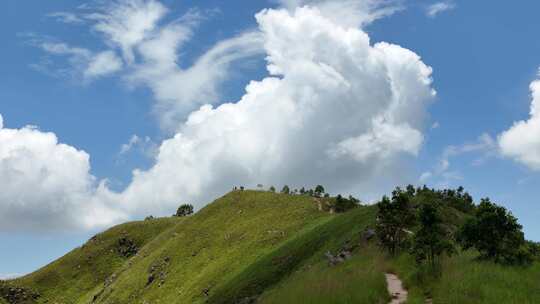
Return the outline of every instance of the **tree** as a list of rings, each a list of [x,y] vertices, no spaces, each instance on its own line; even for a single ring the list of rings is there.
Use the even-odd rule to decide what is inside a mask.
[[[314,191],[314,193],[316,197],[320,197],[324,194],[325,190],[323,186],[321,185],[317,185]]]
[[[274,186],[271,186],[269,189],[270,192],[276,192],[276,190]]]
[[[410,203],[410,197],[398,187],[393,193],[391,201],[388,197],[384,196],[381,202],[378,203],[378,214],[376,228],[377,235],[382,246],[388,250],[391,255],[396,255],[398,251],[404,247],[409,233],[407,229],[415,224],[415,215],[412,207]]]
[[[532,258],[522,231],[522,227],[514,216],[503,207],[493,203],[487,198],[482,200],[475,212],[475,216],[467,221],[461,228],[458,234],[458,240],[464,249],[474,248],[479,251],[481,258],[492,260],[497,263],[506,264],[526,264],[530,263]]]
[[[430,266],[434,269],[437,261],[440,256],[445,253],[449,255],[454,254],[454,248],[450,239],[450,233],[442,226],[443,222],[440,216],[438,204],[434,203],[426,203],[421,206],[419,213],[419,218],[420,228],[414,236],[412,251],[416,258],[416,261],[420,264],[427,260]]]
[[[358,200],[351,196],[349,196],[349,199],[344,198],[340,193],[336,198],[335,205],[335,211],[339,213],[344,212],[345,212],[358,206],[357,202],[359,202]]]
[[[290,189],[288,185],[286,185],[282,188],[281,193],[286,194],[290,194]]]
[[[304,195],[306,192],[304,187],[302,187],[299,192],[301,195]]]
[[[176,213],[175,216],[178,217],[183,217],[188,216],[192,214],[194,209],[192,205],[188,204],[183,204],[178,208]]]

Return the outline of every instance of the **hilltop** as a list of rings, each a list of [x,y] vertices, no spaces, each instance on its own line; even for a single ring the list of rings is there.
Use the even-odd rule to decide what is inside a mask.
[[[409,303],[423,303],[428,297],[440,303],[536,303],[540,301],[540,293],[535,285],[540,277],[540,265],[536,261],[529,267],[502,266],[488,261],[477,261],[478,254],[473,250],[464,251],[445,259],[442,264],[442,277],[435,279],[425,280],[419,275],[413,255],[405,252],[395,257],[389,256],[377,243],[374,233],[377,220],[378,207],[360,205],[340,214],[332,212],[338,198],[247,190],[228,193],[193,215],[185,217],[158,218],[124,224],[110,229],[90,239],[87,243],[47,266],[22,278],[0,283],[0,304],[65,303],[335,303],[388,303],[390,297],[387,292],[384,274],[390,272],[398,274],[404,281],[410,293]],[[445,204],[442,213],[448,230],[455,231],[473,214],[456,199]]]

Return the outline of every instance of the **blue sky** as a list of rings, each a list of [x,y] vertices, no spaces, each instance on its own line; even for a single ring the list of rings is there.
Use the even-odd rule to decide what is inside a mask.
[[[0,114],[3,119],[3,127],[22,137],[25,129],[30,139],[41,138],[51,131],[68,148],[51,143],[50,150],[44,152],[33,146],[28,151],[60,158],[59,165],[44,168],[69,180],[84,180],[73,184],[76,194],[35,185],[37,196],[14,197],[22,206],[8,205],[9,193],[0,197],[0,206],[6,211],[0,231],[0,275],[21,274],[32,271],[81,244],[93,234],[109,225],[123,220],[140,218],[149,213],[164,215],[172,212],[176,203],[185,199],[200,207],[231,186],[222,180],[254,185],[260,182],[237,165],[233,156],[223,159],[210,153],[205,159],[220,159],[221,164],[206,164],[219,172],[218,177],[209,180],[207,171],[185,160],[172,169],[189,174],[181,177],[155,169],[160,163],[171,164],[159,147],[174,154],[183,144],[169,139],[180,133],[195,141],[209,133],[186,122],[190,114],[208,102],[215,109],[225,102],[235,103],[246,94],[245,87],[252,80],[260,81],[268,76],[265,58],[288,50],[274,43],[270,29],[281,26],[276,20],[285,16],[266,14],[256,21],[255,14],[268,7],[291,14],[305,2],[315,7],[319,5],[324,17],[333,20],[325,5],[334,1],[226,1],[161,1],[159,6],[168,8],[151,31],[153,36],[133,45],[136,60],[131,64],[120,47],[94,26],[103,20],[85,19],[75,23],[60,22],[52,13],[68,12],[80,18],[99,11],[105,3],[77,1],[31,2],[7,0],[0,13],[0,35],[3,39],[0,61]],[[343,123],[343,129],[335,132],[344,138],[339,150],[325,154],[341,157],[349,152],[352,160],[339,162],[332,158],[334,168],[351,167],[358,171],[378,172],[389,180],[385,182],[367,173],[344,172],[351,182],[327,181],[332,192],[351,192],[369,201],[401,182],[456,187],[462,184],[477,199],[487,196],[509,208],[520,220],[528,238],[540,241],[539,210],[536,206],[540,177],[535,159],[540,153],[538,130],[530,123],[522,135],[509,137],[510,147],[498,138],[516,122],[529,119],[531,104],[530,84],[536,79],[540,62],[540,39],[535,38],[540,22],[535,16],[540,4],[532,1],[512,5],[502,2],[468,1],[408,1],[376,20],[354,19],[352,23],[342,24],[334,20],[333,26],[359,29],[369,35],[371,43],[386,41],[418,54],[422,63],[433,68],[431,75],[417,74],[434,80],[432,84],[413,83],[410,90],[425,90],[425,97],[412,96],[409,108],[419,107],[391,127],[411,125],[395,134],[404,134],[397,148],[386,141],[378,144],[379,132]],[[143,55],[144,44],[168,28],[190,32],[176,52],[175,69],[151,70],[157,64]],[[299,166],[292,178],[280,168],[286,159],[258,169],[263,183],[300,185],[301,180],[310,185],[311,168]],[[152,179],[186,183],[191,176],[199,187],[166,187],[163,192],[171,193],[171,197],[151,198],[149,205],[128,199],[148,192],[139,189],[152,189]],[[83,71],[100,52],[108,52],[123,66],[115,71],[89,77]],[[374,159],[386,165],[376,168],[365,165],[363,157],[373,151],[349,151],[365,138],[389,158]],[[47,51],[44,44],[89,50],[75,64],[69,61],[73,53]],[[232,44],[210,64],[198,66],[199,58],[223,42]],[[25,211],[22,205],[32,207],[36,225],[19,222],[20,226],[6,221]],[[304,161],[299,151],[270,146],[300,162],[324,161],[317,155]],[[83,196],[88,201],[84,204],[68,207],[48,201],[59,197],[61,201]],[[351,80],[384,86],[377,77],[359,76]],[[273,119],[269,116],[269,123],[260,127],[254,142],[266,136]],[[90,212],[97,218],[101,210],[108,215],[104,220],[88,217],[77,219],[78,212]],[[195,98],[186,97],[201,79],[209,85],[201,88]],[[260,164],[258,153],[241,155],[246,163]],[[354,91],[365,105],[384,103],[361,95],[364,91]],[[259,43],[258,31],[264,32],[264,46],[254,50],[249,46]],[[164,89],[153,79],[143,78],[148,74],[172,85]],[[297,149],[320,147],[307,140],[299,143]],[[29,176],[19,176],[21,184],[34,187]],[[438,2],[442,11],[429,15],[429,8]],[[314,51],[323,52],[334,45],[314,45]],[[2,156],[0,146],[0,170],[11,165]],[[275,139],[276,145],[289,143],[289,138],[282,136]],[[133,169],[138,169],[144,177],[133,182]],[[130,149],[126,145],[135,134],[139,138]],[[228,56],[235,56],[234,60],[221,64],[215,63]],[[355,105],[359,117],[372,118]],[[282,72],[281,77],[292,74],[300,80],[302,73]],[[220,155],[237,155],[237,151],[222,150]],[[421,64],[410,58],[409,64],[421,70]],[[305,130],[298,130],[303,139],[312,135]],[[221,126],[216,122],[206,122],[213,130]],[[64,173],[63,165],[80,169]],[[430,87],[438,91],[435,97],[428,97]],[[155,39],[160,47],[166,49],[165,41]],[[94,202],[100,209],[84,209]],[[97,185],[106,179],[107,183],[101,191]],[[21,139],[17,147],[31,145]],[[381,12],[360,7],[370,14]],[[246,144],[241,151],[251,151],[252,147]],[[417,144],[414,140],[420,133],[423,139]],[[205,121],[207,111],[198,111]],[[180,72],[196,66],[192,73]],[[526,152],[515,147],[520,145],[528,148]],[[234,118],[235,111],[223,117]],[[167,116],[176,113],[171,122]],[[0,181],[8,175],[0,173]],[[234,138],[244,138],[238,132]]]

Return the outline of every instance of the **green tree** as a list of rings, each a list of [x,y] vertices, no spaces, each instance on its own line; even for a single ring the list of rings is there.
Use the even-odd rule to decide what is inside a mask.
[[[192,214],[193,214],[194,207],[190,204],[183,204],[178,208],[176,213],[175,216],[180,217],[188,216]]]
[[[281,193],[286,194],[290,194],[290,189],[288,185],[286,185],[282,188]]]
[[[276,188],[273,186],[272,185],[269,189],[270,192],[276,192]]]
[[[439,212],[438,204],[434,203],[426,203],[421,206],[419,213],[419,221],[420,227],[414,236],[412,251],[415,256],[418,263],[428,262],[430,266],[434,269],[440,256],[445,253],[449,255],[454,254],[454,248],[451,241],[450,234],[443,226],[443,222]]]
[[[476,209],[474,217],[468,220],[461,228],[458,234],[458,240],[464,249],[475,248],[480,253],[482,258],[492,260],[497,263],[508,264],[527,264],[531,262],[532,258],[522,231],[522,227],[514,216],[503,207],[493,203],[488,198],[480,200],[482,201]]]
[[[358,206],[358,200],[351,196],[349,196],[349,199],[344,198],[340,193],[336,198],[335,203],[335,211],[339,213],[344,212],[345,212]]]
[[[317,185],[314,191],[315,196],[317,197],[321,197],[325,192],[325,190],[323,186],[321,185]]]
[[[395,255],[405,246],[409,233],[407,229],[413,226],[415,222],[415,215],[412,207],[410,203],[410,198],[408,194],[397,188],[393,193],[391,201],[388,197],[384,196],[381,202],[378,203],[378,212],[376,228],[376,232],[380,242],[383,247],[388,250],[391,255]]]

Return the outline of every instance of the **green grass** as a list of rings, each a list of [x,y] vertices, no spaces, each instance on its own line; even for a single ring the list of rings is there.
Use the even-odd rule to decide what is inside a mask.
[[[306,259],[298,269],[289,277],[282,281],[275,287],[266,291],[261,298],[261,303],[388,303],[388,297],[384,275],[385,262],[380,250],[372,245],[363,243],[360,247],[355,250],[353,258],[340,265],[333,267],[329,266],[323,254],[328,251],[335,253],[341,248],[346,241],[353,243],[360,243],[360,233],[370,226],[374,225],[376,207],[361,207],[333,219],[324,225],[312,231],[312,238],[323,240],[322,246],[308,248],[315,253],[310,258]]]
[[[9,282],[9,284],[26,287],[36,291],[41,295],[39,303],[73,303],[97,286],[102,286],[107,278],[116,270],[120,268],[128,259],[117,253],[118,240],[123,237],[130,239],[140,248],[157,235],[181,221],[177,218],[162,218],[148,221],[133,222],[117,226],[98,235],[81,247],[74,250],[56,261],[29,275]]]
[[[409,303],[425,303],[426,297],[432,297],[435,303],[540,303],[540,263],[529,268],[506,267],[476,260],[474,252],[466,252],[443,260],[441,278],[421,275],[412,257],[407,253],[395,258],[388,257],[373,243],[363,243],[356,249],[351,259],[337,266],[329,266],[324,255],[328,250],[335,254],[346,242],[359,243],[361,232],[375,224],[376,206],[360,207],[343,214],[331,214],[319,211],[313,198],[307,196],[289,195],[255,191],[235,191],[224,196],[194,215],[186,218],[166,218],[149,221],[129,223],[112,228],[53,263],[25,277],[6,283],[34,290],[42,294],[38,303],[80,304],[167,303],[236,303],[247,298],[258,298],[261,304],[284,303],[388,303],[384,271],[398,274],[409,291]],[[117,251],[119,238],[131,239],[140,249],[137,255],[123,258]],[[452,230],[467,216],[448,208],[443,213]],[[0,304],[7,304],[0,296]]]
[[[439,278],[424,274],[420,275],[412,257],[408,254],[404,254],[396,259],[389,261],[389,269],[394,271],[400,275],[409,291],[409,303],[424,303],[426,296],[432,297],[434,303],[466,303],[477,304],[500,303],[540,303],[540,263],[536,263],[529,267],[502,266],[491,262],[476,260],[477,255],[472,252],[464,252],[460,254],[444,260],[441,266],[442,274]]]
[[[281,283],[279,287],[268,291],[261,298],[259,303],[264,304],[298,303],[315,304],[320,304],[371,303],[388,303],[389,299],[386,288],[386,284],[383,272],[384,264],[378,249],[371,247],[362,247],[360,252],[344,263],[336,266],[329,266],[325,262],[319,263],[297,272]]]
[[[134,258],[132,266],[122,270],[114,284],[102,291],[97,303],[137,303],[146,301],[152,303],[198,303],[205,302],[233,281],[253,265],[282,246],[290,239],[331,219],[334,216],[318,211],[312,198],[305,196],[295,196],[253,191],[236,191],[228,194],[178,225],[172,230],[161,236],[161,242],[153,242],[144,248],[139,256]],[[159,279],[155,282],[147,283],[153,265]]]
[[[432,287],[432,292],[434,299],[437,299],[437,303],[512,303],[518,304],[533,303],[540,303],[540,264],[538,263],[526,268],[503,266],[488,262],[477,261],[474,254],[470,253],[466,253],[448,260],[444,265],[444,272],[439,282]]]

